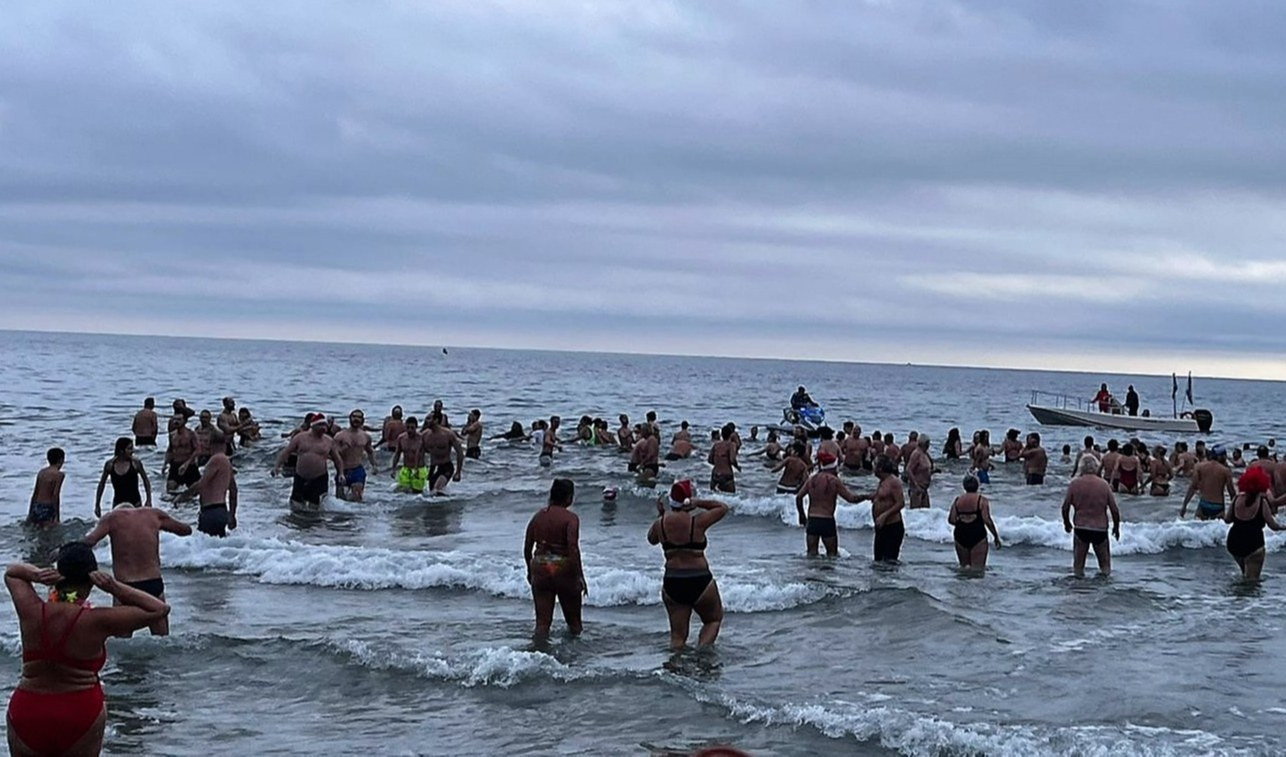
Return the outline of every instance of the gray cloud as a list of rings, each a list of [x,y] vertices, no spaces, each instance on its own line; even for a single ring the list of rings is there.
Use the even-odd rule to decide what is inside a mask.
[[[924,3],[374,3],[346,5],[222,3],[197,9],[150,2],[69,10],[36,4],[10,9],[0,39],[0,298],[0,328],[41,328],[1003,364],[1163,371],[1179,368],[1283,377],[1282,291],[1286,144],[1278,136],[1286,111],[1286,15],[1271,5],[1179,3]]]

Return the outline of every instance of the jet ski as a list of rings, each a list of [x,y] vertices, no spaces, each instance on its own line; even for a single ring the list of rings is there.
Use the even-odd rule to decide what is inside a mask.
[[[825,413],[822,407],[814,404],[796,408],[784,408],[782,425],[788,430],[793,432],[794,426],[803,427],[810,436],[816,436],[821,427],[825,425]]]

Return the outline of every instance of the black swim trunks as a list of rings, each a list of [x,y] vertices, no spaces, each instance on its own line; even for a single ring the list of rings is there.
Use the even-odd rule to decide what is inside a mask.
[[[190,487],[199,481],[201,477],[201,472],[195,463],[188,466],[184,472],[180,472],[181,465],[171,465],[168,472],[167,479],[168,481],[177,483],[179,487]]]
[[[810,536],[816,536],[822,538],[837,538],[837,532],[836,522],[834,518],[807,517],[806,533]]]
[[[711,490],[726,493],[735,493],[736,489],[734,474],[725,474],[721,475],[711,474]]]
[[[225,504],[204,505],[199,514],[197,528],[199,532],[218,537],[226,537],[230,514]]]
[[[875,529],[873,544],[874,557],[875,561],[898,561],[900,554],[900,550],[905,534],[904,524],[899,521]]]
[[[152,446],[156,446],[156,436],[135,436],[135,447]]]
[[[1109,536],[1107,530],[1079,528],[1074,528],[1075,537],[1092,546],[1097,546],[1105,542]]]
[[[666,454],[665,460],[670,461],[677,461],[683,458],[677,453],[671,452]]]
[[[156,598],[161,598],[164,593],[164,582],[162,577],[137,581],[129,581],[123,582],[127,585],[145,592]]]
[[[482,452],[480,447],[468,447],[465,452],[465,457],[469,459],[480,459]]]
[[[444,479],[449,482],[455,472],[454,464],[449,461],[444,463],[431,465],[429,473],[428,482],[430,490],[436,489],[439,479]]]
[[[1043,473],[1029,473],[1026,477],[1026,485],[1043,485],[1045,476]]]
[[[329,492],[329,483],[327,475],[323,474],[312,479],[305,480],[296,474],[293,479],[293,484],[290,496],[290,501],[306,504],[320,505],[321,498]]]

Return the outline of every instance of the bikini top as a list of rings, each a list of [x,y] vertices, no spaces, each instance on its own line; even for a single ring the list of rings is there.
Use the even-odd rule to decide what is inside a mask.
[[[705,538],[700,541],[696,541],[694,537],[695,531],[695,518],[691,518],[689,541],[685,543],[674,543],[667,540],[664,529],[664,516],[662,516],[660,525],[661,537],[661,546],[664,553],[668,555],[671,552],[677,550],[686,550],[698,552],[704,552],[708,545],[708,541]]]
[[[107,657],[107,651],[104,645],[100,655],[91,659],[74,658],[67,655],[65,649],[67,643],[74,628],[87,608],[82,605],[56,645],[51,645],[48,638],[47,602],[42,602],[41,644],[38,649],[23,651],[23,662],[44,661],[97,674],[104,667]]]

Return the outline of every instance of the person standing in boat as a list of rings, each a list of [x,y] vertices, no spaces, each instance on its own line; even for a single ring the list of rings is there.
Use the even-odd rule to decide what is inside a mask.
[[[1140,402],[1139,397],[1133,385],[1128,385],[1125,406],[1129,416],[1137,416]]]
[[[1112,398],[1111,394],[1106,383],[1102,383],[1100,389],[1091,402],[1096,403],[1100,412],[1106,413],[1110,411]]]

